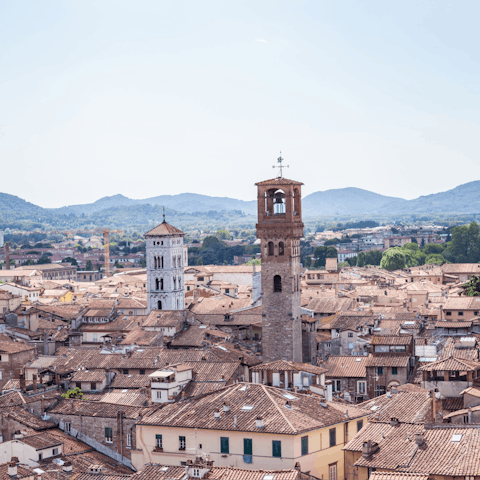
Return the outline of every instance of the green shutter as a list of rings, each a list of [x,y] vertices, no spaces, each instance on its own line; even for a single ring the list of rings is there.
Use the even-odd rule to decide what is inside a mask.
[[[226,454],[230,453],[229,452],[229,437],[220,437],[221,445],[221,453]]]
[[[281,441],[274,441],[276,440],[272,441],[272,456],[275,457],[281,457]]]
[[[308,436],[306,436],[301,438],[301,441],[302,455],[307,455],[308,453]]]
[[[244,439],[244,455],[252,455],[252,439]]]

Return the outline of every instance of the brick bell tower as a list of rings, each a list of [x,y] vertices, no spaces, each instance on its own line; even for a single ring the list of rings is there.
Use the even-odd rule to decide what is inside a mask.
[[[277,178],[257,183],[258,191],[258,222],[256,226],[257,236],[261,241],[262,316],[262,339],[263,361],[268,362],[282,359],[290,361],[302,362],[302,338],[300,278],[301,274],[300,257],[300,239],[303,235],[304,226],[301,213],[301,187],[303,183],[283,178],[282,173],[282,160],[281,156],[278,160],[280,170]]]

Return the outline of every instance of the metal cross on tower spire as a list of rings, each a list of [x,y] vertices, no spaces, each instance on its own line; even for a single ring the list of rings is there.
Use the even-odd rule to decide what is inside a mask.
[[[283,160],[285,160],[281,157],[281,153],[280,151],[280,156],[277,160],[277,163],[280,165],[276,166],[274,164],[273,168],[279,168],[279,174],[277,178],[282,178],[283,176],[283,168],[289,168],[289,165],[282,165]]]
[[[166,222],[165,217],[165,208],[163,205],[163,222],[165,223]]]

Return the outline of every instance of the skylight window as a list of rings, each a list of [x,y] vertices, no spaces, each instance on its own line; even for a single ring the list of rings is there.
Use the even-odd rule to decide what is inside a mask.
[[[406,321],[405,320],[404,325],[415,325],[416,322],[414,321]]]
[[[263,478],[263,480],[272,480],[274,479],[274,475],[268,474],[269,475],[265,475]]]
[[[452,437],[451,441],[454,442],[460,442],[462,440],[462,436],[464,435],[461,434],[454,434]]]
[[[248,405],[244,405],[241,409],[241,410],[246,411],[251,411],[254,407],[255,406]]]
[[[296,400],[296,397],[288,393],[286,393],[282,395],[289,400]]]
[[[355,360],[356,362],[360,362],[361,360],[361,358],[356,358]]]
[[[239,391],[243,391],[241,392],[246,391],[246,386],[244,386],[240,388]]]
[[[374,411],[378,410],[380,407],[377,405],[374,406],[370,408],[372,409],[370,410]]]
[[[122,389],[122,393],[127,393],[128,391],[128,389],[124,389],[123,391]]]

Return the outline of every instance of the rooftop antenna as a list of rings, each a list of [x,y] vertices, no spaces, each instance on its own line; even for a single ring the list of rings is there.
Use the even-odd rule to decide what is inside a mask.
[[[165,217],[165,208],[163,205],[163,223],[165,223],[166,222]]]
[[[280,152],[280,156],[277,160],[277,163],[280,165],[276,166],[274,164],[273,168],[279,168],[279,174],[277,178],[282,178],[283,176],[283,168],[289,168],[289,165],[282,165],[283,160],[284,160],[281,156],[281,150]]]

